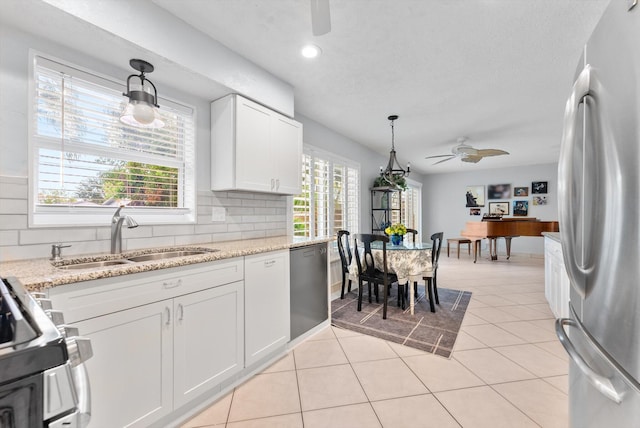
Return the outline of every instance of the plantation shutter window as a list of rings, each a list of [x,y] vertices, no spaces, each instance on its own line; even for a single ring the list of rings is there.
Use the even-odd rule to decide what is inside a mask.
[[[302,157],[303,170],[302,177],[302,194],[293,197],[293,208],[294,236],[307,237],[320,237],[334,235],[339,229],[346,229],[357,234],[359,223],[359,166],[352,162],[341,159],[336,156],[311,147],[305,147],[305,152]]]

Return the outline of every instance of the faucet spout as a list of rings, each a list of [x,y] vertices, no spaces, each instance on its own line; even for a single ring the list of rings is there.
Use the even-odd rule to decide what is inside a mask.
[[[121,231],[123,223],[126,223],[127,228],[133,228],[138,227],[138,223],[131,217],[127,215],[121,216],[120,212],[124,205],[121,205],[116,211],[113,216],[111,220],[111,254],[117,254],[121,253],[122,241],[122,233]]]

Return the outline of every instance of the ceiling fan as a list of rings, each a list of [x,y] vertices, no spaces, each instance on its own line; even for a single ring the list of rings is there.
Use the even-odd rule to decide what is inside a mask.
[[[508,155],[509,153],[503,150],[497,149],[476,149],[466,143],[467,139],[465,136],[457,139],[458,144],[452,148],[451,153],[452,154],[429,156],[425,159],[440,158],[446,158],[434,163],[434,165],[456,158],[460,158],[464,162],[477,163],[484,157],[504,155]]]
[[[329,4],[329,0],[310,0],[311,10],[312,31],[314,36],[320,36],[329,33],[331,30],[330,9]]]

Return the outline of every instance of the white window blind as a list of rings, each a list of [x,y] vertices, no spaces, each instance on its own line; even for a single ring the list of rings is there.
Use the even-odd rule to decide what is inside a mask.
[[[346,229],[353,233],[357,233],[359,225],[359,166],[353,163],[314,148],[305,147],[305,153],[302,157],[303,170],[302,177],[302,193],[294,197],[293,210],[294,236],[315,237],[333,235],[337,230]]]
[[[160,99],[161,114],[166,126],[158,129],[138,128],[120,122],[119,117],[128,99],[121,94],[125,85],[65,64],[35,55],[34,61],[32,155],[33,224],[55,224],[72,214],[81,214],[82,222],[103,221],[95,219],[90,221],[90,213],[122,205],[145,210],[145,214],[154,214],[155,222],[174,222],[186,218],[194,220],[195,192],[194,163],[195,157],[194,112],[192,108]],[[55,213],[65,212],[61,217]]]

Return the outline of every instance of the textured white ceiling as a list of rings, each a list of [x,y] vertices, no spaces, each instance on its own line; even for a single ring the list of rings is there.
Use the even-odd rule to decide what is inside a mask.
[[[396,148],[401,162],[411,161],[413,168],[424,173],[434,173],[555,162],[558,156],[564,105],[582,48],[609,0],[330,0],[332,32],[320,37],[312,37],[309,0],[152,0],[158,5],[294,86],[296,111],[382,154],[387,154],[390,148],[390,131],[387,115],[394,114],[401,116],[395,124]],[[512,155],[484,159],[478,164],[463,163],[457,159],[435,166],[425,156],[449,153],[457,138],[465,135],[473,147],[505,149]],[[321,47],[323,55],[314,60],[303,59],[299,54],[300,47],[309,41]]]

